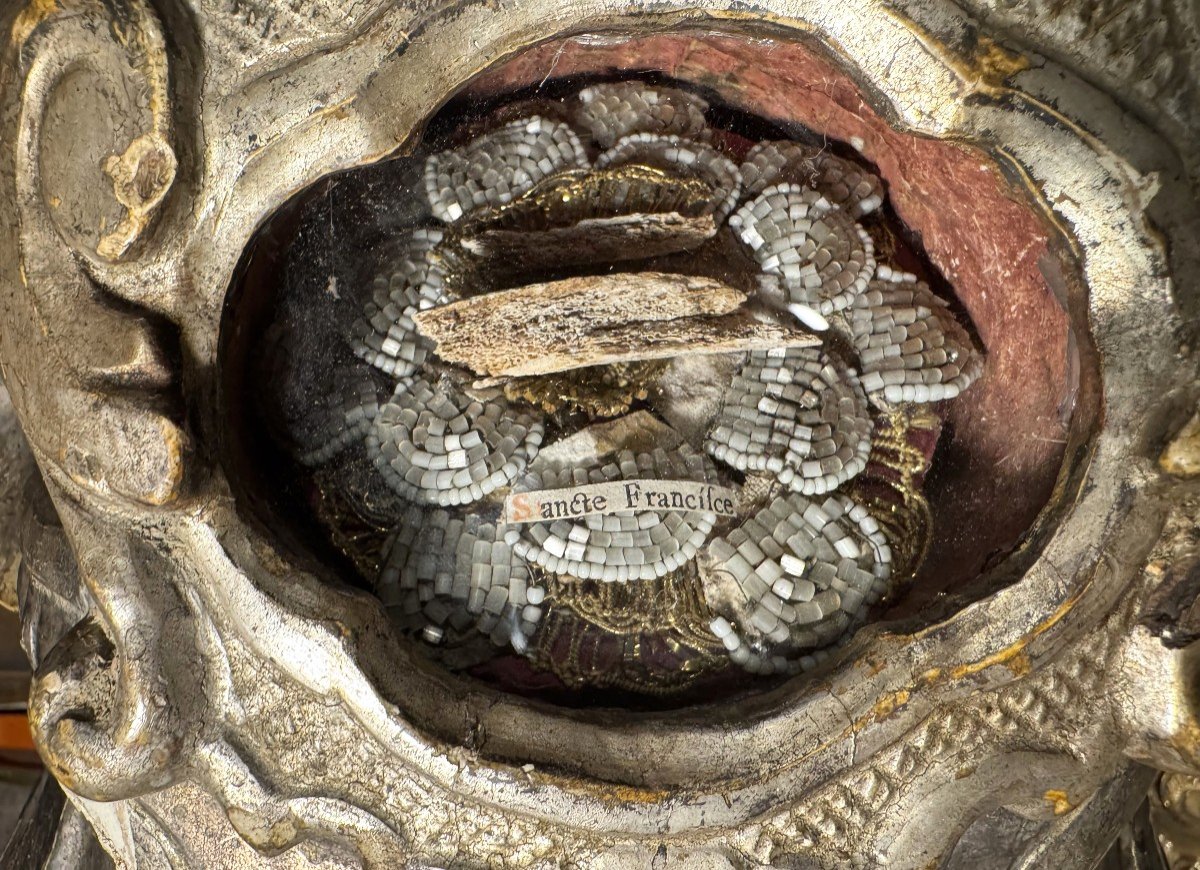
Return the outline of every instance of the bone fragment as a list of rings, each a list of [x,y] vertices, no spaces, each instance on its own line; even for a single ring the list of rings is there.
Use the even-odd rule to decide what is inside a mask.
[[[745,294],[714,279],[666,273],[646,272],[569,278],[473,297],[417,313],[413,318],[419,332],[434,342],[436,354],[443,360],[489,377],[521,377],[635,360],[667,358],[686,353],[721,353],[820,344],[818,336],[783,325],[761,321],[743,306]]]
[[[592,262],[650,258],[696,248],[715,235],[717,228],[712,215],[686,216],[674,212],[659,214],[640,214],[586,219],[572,225],[541,230],[516,230],[496,229],[486,230],[463,244],[472,253],[488,258],[505,257],[519,262],[528,268],[577,265]]]

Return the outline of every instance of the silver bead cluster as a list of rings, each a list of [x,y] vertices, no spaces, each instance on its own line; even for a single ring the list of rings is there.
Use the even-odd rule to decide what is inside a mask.
[[[787,672],[814,667],[825,654],[819,648],[836,641],[851,627],[864,619],[868,609],[885,594],[891,569],[891,550],[877,523],[864,508],[843,494],[832,494],[819,503],[794,493],[775,499],[724,537],[715,538],[708,550],[708,570],[729,577],[743,596],[736,625],[724,617],[718,617],[711,626],[737,663],[754,672]],[[809,651],[803,654],[794,659],[795,651]]]
[[[689,93],[673,88],[653,86],[638,82],[619,82],[596,85],[581,90],[575,119],[601,148],[611,148],[619,139],[638,133],[704,139],[709,132],[705,116],[708,106],[705,101]]]
[[[568,124],[536,116],[511,121],[498,129],[474,139],[464,147],[434,154],[427,159],[424,178],[426,191],[434,216],[447,223],[453,223],[483,208],[506,204],[558,170],[586,166],[587,159],[578,136]]]
[[[504,537],[518,555],[550,572],[579,578],[616,582],[654,579],[676,570],[694,558],[712,530],[717,518],[712,512],[640,510],[582,517],[574,521],[558,520],[511,527]],[[716,470],[704,456],[684,444],[669,451],[660,448],[652,453],[619,452],[606,464],[545,469],[540,473],[530,473],[515,490],[551,489],[639,478],[717,482]]]
[[[888,270],[886,280],[874,280],[848,313],[847,319],[862,368],[862,385],[869,393],[881,395],[888,403],[933,402],[956,397],[980,375],[983,361],[973,350],[969,336],[950,311],[947,303],[909,273],[894,273]]]
[[[443,240],[444,234],[438,229],[422,229],[411,232],[402,255],[389,276],[376,276],[371,299],[365,307],[364,316],[353,325],[351,347],[357,356],[384,372],[395,377],[409,377],[422,366],[429,354],[429,342],[417,333],[412,318],[414,313],[448,302],[445,292],[445,271],[435,253],[436,246]]]
[[[309,415],[308,420],[315,430],[307,440],[316,445],[299,453],[298,458],[303,465],[313,467],[323,465],[356,443],[361,443],[369,433],[379,410],[378,390],[369,377],[355,377],[348,373],[338,379],[341,388],[320,400],[320,409]]]
[[[477,514],[455,515],[443,510],[428,511],[414,506],[405,514],[386,546],[386,560],[375,589],[386,608],[397,609],[405,620],[422,617],[428,622],[423,634],[431,643],[441,641],[447,628],[462,633],[474,626],[499,646],[510,645],[523,653],[540,620],[545,589],[531,584],[528,566],[501,537],[504,527],[483,521]]]
[[[760,142],[751,148],[740,168],[740,173],[744,192],[749,195],[758,194],[771,185],[790,182],[816,190],[831,203],[854,217],[862,217],[876,210],[883,202],[883,188],[880,179],[856,164],[836,156],[825,149],[785,140]]]
[[[815,191],[794,183],[784,183],[770,186],[741,206],[729,219],[729,225],[751,250],[765,275],[779,280],[786,291],[789,303],[810,308],[823,317],[848,307],[865,288],[875,271],[874,244],[869,235],[848,216]]]
[[[399,381],[391,398],[382,407],[366,439],[367,450],[379,472],[397,494],[418,503],[445,506],[470,504],[513,481],[536,453],[544,432],[541,421],[528,414],[512,414],[502,401],[484,403],[470,399],[448,385],[437,386],[418,376]]]
[[[877,263],[874,240],[858,222],[883,204],[883,183],[864,168],[819,148],[787,141],[758,142],[739,165],[712,143],[704,100],[674,88],[622,82],[585,87],[557,121],[537,114],[508,122],[425,160],[423,183],[433,217],[456,231],[433,227],[412,230],[398,260],[378,279],[349,340],[354,355],[391,379],[393,393],[383,401],[371,377],[350,378],[316,415],[323,415],[300,458],[310,465],[322,465],[353,444],[362,444],[384,483],[409,504],[389,540],[377,590],[386,605],[419,622],[431,642],[475,628],[523,653],[539,623],[545,590],[530,585],[533,568],[568,578],[625,583],[661,577],[696,559],[710,574],[731,580],[739,596],[711,625],[735,662],[754,672],[792,672],[814,666],[886,593],[892,558],[884,534],[862,506],[834,490],[864,471],[873,427],[869,401],[879,405],[952,399],[981,374],[982,361],[947,305],[914,277]],[[482,500],[497,492],[549,489],[637,478],[729,482],[706,454],[685,446],[640,453],[625,450],[562,467],[536,461],[544,430],[540,413],[512,408],[499,394],[483,402],[436,367],[431,343],[414,327],[414,314],[455,300],[442,251],[453,235],[472,232],[471,220],[558,178],[633,164],[703,182],[712,192],[708,208],[757,263],[758,298],[764,318],[796,318],[813,332],[835,331],[857,358],[842,360],[831,347],[755,351],[746,355],[703,442],[704,452],[733,471],[766,474],[784,490],[731,531],[710,541],[719,519],[710,513],[648,510],[506,526],[481,519]],[[607,205],[624,202],[619,182]]]
[[[865,469],[869,452],[872,422],[866,398],[856,376],[822,348],[794,348],[751,353],[747,362],[734,378],[704,446],[714,458],[739,470],[767,471],[791,490],[805,494],[821,494],[836,488]]]

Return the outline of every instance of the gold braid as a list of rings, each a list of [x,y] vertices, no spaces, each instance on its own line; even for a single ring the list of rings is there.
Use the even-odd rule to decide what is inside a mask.
[[[939,420],[926,412],[908,413],[893,409],[876,417],[867,471],[853,480],[850,490],[852,497],[863,504],[884,530],[893,553],[892,592],[901,589],[914,579],[928,552],[932,536],[933,519],[929,505],[916,481],[928,468],[929,460],[923,451],[910,442],[910,430],[936,430]],[[872,473],[872,468],[886,468],[894,474]]]
[[[728,666],[728,658],[721,643],[708,627],[714,615],[707,605],[698,573],[691,564],[659,579],[620,583],[588,581],[545,574],[538,580],[547,588],[547,606],[530,659],[535,666],[553,673],[570,687],[597,686],[650,694],[669,695],[688,689],[701,676]],[[604,637],[617,640],[621,648],[619,664],[602,664],[594,659],[599,644]],[[678,662],[667,668],[647,658],[649,637],[661,644]],[[561,655],[560,643],[567,637],[567,655]],[[586,655],[590,641],[592,657]]]

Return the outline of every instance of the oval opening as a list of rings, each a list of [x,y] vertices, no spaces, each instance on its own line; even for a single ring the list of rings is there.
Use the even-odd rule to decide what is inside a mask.
[[[654,235],[693,232],[693,242],[648,248],[635,257],[608,245],[603,258],[577,257],[581,234],[545,232],[545,200],[466,233],[431,214],[424,173],[429,155],[460,149],[519,117],[572,122],[591,163],[607,148],[575,119],[580,89],[636,80],[652,89],[678,89],[705,102],[703,144],[738,165],[760,141],[788,140],[883,180],[880,208],[854,218],[871,236],[879,264],[914,274],[944,301],[983,358],[982,374],[952,400],[906,407],[905,423],[870,401],[873,453],[864,473],[810,499],[820,506],[833,493],[871,504],[901,567],[881,601],[863,604],[864,622],[900,632],[919,628],[1015,578],[1038,542],[1039,515],[1070,482],[1064,451],[1090,430],[1095,394],[1084,334],[1073,327],[1069,300],[1080,295],[1065,247],[1005,165],[972,145],[896,130],[849,74],[808,45],[709,33],[671,33],[607,40],[576,38],[543,44],[502,63],[446,102],[408,155],[331,176],[297,195],[266,222],[251,242],[227,302],[222,337],[222,382],[231,435],[226,463],[244,509],[301,559],[330,577],[372,591],[396,614],[397,631],[435,666],[464,678],[464,692],[480,686],[570,707],[654,710],[803,690],[805,678],[839,658],[857,623],[797,670],[748,677],[711,628],[713,618],[753,620],[753,609],[728,604],[729,585],[698,577],[663,585],[593,581],[575,587],[541,565],[526,574],[522,608],[541,605],[541,617],[525,640],[538,654],[488,642],[503,618],[522,628],[506,602],[489,631],[476,630],[482,605],[454,592],[466,612],[434,621],[442,632],[429,632],[413,619],[456,581],[432,574],[380,588],[412,492],[373,479],[379,467],[362,444],[365,430],[332,460],[311,460],[324,446],[302,422],[314,408],[340,409],[369,382],[383,405],[394,382],[421,375],[439,403],[438,385],[451,376],[466,397],[443,416],[453,420],[488,390],[503,397],[519,447],[527,444],[533,419],[541,425],[540,451],[587,433],[594,443],[558,451],[595,471],[616,463],[611,480],[686,480],[678,462],[620,473],[620,449],[652,456],[667,427],[709,470],[687,481],[746,491],[765,472],[716,459],[704,443],[718,421],[731,380],[717,400],[696,389],[695,404],[709,409],[688,419],[689,388],[715,378],[714,358],[733,358],[723,376],[735,376],[750,352],[654,354],[643,336],[659,327],[640,315],[621,319],[627,337],[641,330],[639,354],[602,353],[601,342],[583,348],[604,364],[544,363],[555,347],[525,346],[516,356],[548,367],[534,374],[494,376],[469,346],[456,357],[441,359],[434,345],[415,365],[399,331],[388,372],[347,348],[371,316],[372,286],[413,253],[412,228],[438,229],[475,258],[449,257],[444,282],[456,289],[428,309],[536,287],[542,296],[585,278],[572,303],[614,316],[597,298],[630,288],[602,280],[625,273],[702,277],[751,300],[760,290],[764,262],[734,231],[708,237],[685,220],[615,236],[624,246]],[[820,341],[864,377],[861,350],[834,329]],[[575,622],[546,640],[556,597],[567,595]],[[477,305],[463,315],[512,326],[512,310],[542,317],[536,308],[494,311]],[[471,508],[422,504],[422,517],[440,512],[470,525]],[[422,338],[452,339],[455,330],[435,320],[422,323]],[[509,478],[484,495],[493,515],[515,482]],[[658,305],[678,303],[675,287],[645,285]],[[717,520],[701,549],[747,519]],[[367,380],[338,380],[347,364],[359,365]],[[693,217],[679,191],[676,216]],[[420,561],[420,535],[413,533],[412,561]],[[598,188],[578,178],[568,192]],[[533,604],[527,591],[537,585],[545,596]],[[812,327],[804,314],[787,331]],[[450,633],[479,637],[448,644]],[[418,531],[431,521],[405,521]]]

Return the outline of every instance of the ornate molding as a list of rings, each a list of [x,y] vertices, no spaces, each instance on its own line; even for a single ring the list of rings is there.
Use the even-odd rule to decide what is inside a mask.
[[[980,51],[980,22],[951,4],[793,1],[655,3],[637,12],[611,0],[493,4],[173,4],[160,14],[142,2],[31,4],[14,19],[0,75],[0,356],[14,405],[63,526],[30,525],[23,556],[31,576],[22,601],[59,602],[60,623],[48,622],[30,710],[44,756],[111,854],[128,866],[396,866],[407,863],[513,866],[647,866],[665,860],[695,866],[869,866],[920,867],[942,858],[981,816],[1001,805],[1031,820],[1033,842],[1126,772],[1126,757],[1193,772],[1199,767],[1190,650],[1169,651],[1138,622],[1143,601],[1190,544],[1175,532],[1195,516],[1187,481],[1161,472],[1153,454],[1197,402],[1196,356],[1178,344],[1197,279],[1166,257],[1198,216],[1189,198],[1155,198],[1148,163],[1174,174],[1195,155],[1175,154],[1111,98],[1090,92],[1087,118],[1054,101],[1049,72],[1072,107],[1083,85],[1054,62]],[[405,145],[444,97],[501,59],[549,37],[687,27],[723,31],[770,26],[756,35],[819,44],[900,129],[979,145],[1027,188],[1074,258],[1087,293],[1064,290],[1070,315],[1090,331],[1102,369],[1103,427],[1072,440],[1055,507],[1043,516],[1040,541],[1012,563],[1013,580],[934,624],[872,626],[819,681],[750,703],[743,721],[661,713],[609,720],[546,709],[429,674],[391,634],[375,600],[323,583],[239,513],[222,469],[217,367],[223,299],[255,229],[292,195],[331,173],[372,163]],[[1171,30],[1140,18],[1168,56],[1146,79],[1118,87],[1125,56],[1110,20],[1089,9],[979,3],[979,18],[1009,27],[1036,21],[1038,44],[1124,96],[1161,108],[1171,130],[1194,131],[1195,62],[1182,57],[1195,28],[1177,3]],[[1086,61],[1066,43],[1083,32],[1106,50]],[[48,540],[69,544],[76,563],[47,559]],[[1140,13],[1113,6],[1114,22]],[[937,811],[938,829],[918,823]]]

